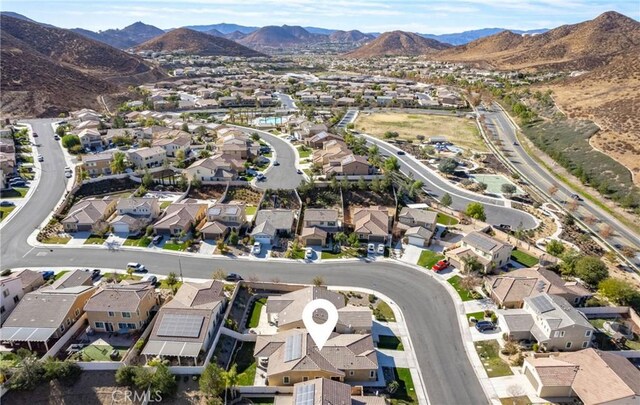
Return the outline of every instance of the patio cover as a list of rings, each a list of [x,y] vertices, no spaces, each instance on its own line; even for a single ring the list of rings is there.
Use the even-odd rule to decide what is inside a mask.
[[[202,343],[183,342],[171,341],[149,341],[145,346],[141,354],[145,355],[162,356],[191,357],[197,357],[202,347]]]
[[[58,328],[41,328],[19,327],[4,327],[0,329],[0,341],[38,342],[47,342],[56,331]]]

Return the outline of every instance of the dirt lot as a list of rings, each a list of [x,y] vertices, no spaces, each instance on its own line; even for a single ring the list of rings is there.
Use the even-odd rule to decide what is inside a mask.
[[[364,113],[359,115],[355,124],[356,130],[378,137],[382,138],[386,131],[397,131],[400,139],[416,141],[416,135],[423,135],[427,138],[434,136],[442,136],[458,146],[480,152],[487,152],[487,148],[479,134],[477,126],[474,120],[460,117],[423,114],[379,113],[368,114]]]
[[[213,199],[217,200],[221,197],[225,190],[226,186],[222,185],[216,185],[214,186],[203,186],[198,189],[190,189],[188,196],[188,198],[201,199],[203,200],[208,199]]]
[[[248,187],[230,187],[225,198],[224,202],[227,203],[234,201],[239,201],[247,203],[249,205],[257,205],[260,201],[261,193],[252,189]]]

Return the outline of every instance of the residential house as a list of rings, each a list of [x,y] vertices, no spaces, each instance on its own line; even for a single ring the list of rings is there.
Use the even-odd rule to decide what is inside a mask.
[[[562,297],[543,293],[530,297],[524,298],[524,304],[522,309],[501,310],[496,311],[499,326],[512,340],[535,339],[542,350],[549,351],[557,350],[574,351],[590,347],[593,334],[595,330],[584,315],[571,305]]]
[[[475,231],[465,236],[462,240],[460,247],[446,251],[445,255],[453,265],[464,271],[470,260],[476,260],[485,274],[506,265],[510,259],[513,246],[501,242],[484,233]]]
[[[300,125],[300,129],[294,133],[299,140],[304,140],[322,132],[328,132],[328,127],[324,124],[320,123],[320,124],[308,122],[305,122]]]
[[[386,405],[387,403],[384,397],[378,396],[364,396],[363,386],[352,387],[351,385],[325,378],[314,378],[314,379],[294,384],[293,393],[289,395],[280,393],[275,396],[274,405],[296,405],[300,404],[317,405],[331,404],[350,405]]]
[[[114,233],[120,233],[125,234],[132,233],[136,233],[142,230],[146,225],[159,216],[161,211],[158,198],[140,198],[130,197],[120,199],[117,204],[116,209],[117,214],[110,222]]]
[[[575,281],[568,281],[563,279],[556,273],[539,266],[532,268],[517,269],[507,273],[496,276],[490,276],[485,281],[485,288],[495,303],[502,308],[521,308],[524,303],[524,298],[538,295],[544,293],[560,296],[575,306],[581,305],[589,298],[593,295],[589,290]]]
[[[367,157],[349,153],[347,155],[329,159],[328,163],[323,166],[323,172],[325,175],[329,175],[333,174],[345,176],[361,176],[370,174],[371,170],[371,165],[369,165]]]
[[[421,247],[425,247],[429,246],[436,230],[437,216],[436,212],[420,209],[411,208],[407,207],[403,207],[398,217],[399,224],[409,227],[404,234],[408,244]]]
[[[102,175],[112,175],[111,167],[111,163],[113,158],[113,152],[102,152],[104,153],[91,154],[83,156],[82,162],[82,166],[85,171],[90,177],[94,177]]]
[[[332,140],[345,141],[341,136],[323,131],[317,134],[305,139],[304,142],[306,145],[316,149],[322,148],[324,143]]]
[[[136,168],[141,169],[159,167],[163,165],[167,156],[165,149],[159,146],[154,146],[152,147],[144,147],[128,153],[128,159]]]
[[[155,309],[158,303],[158,296],[153,285],[147,282],[128,283],[123,282],[118,284],[101,283],[101,287],[87,302],[84,307],[90,327],[98,332],[129,333],[142,331],[150,318],[151,311]]]
[[[335,139],[333,140],[327,141],[322,144],[322,149],[314,151],[312,160],[315,165],[323,166],[328,165],[331,160],[335,161],[352,154],[345,142],[340,140]]]
[[[371,335],[349,334],[332,334],[321,350],[317,348],[306,329],[293,329],[268,336],[258,335],[253,355],[258,359],[268,359],[266,373],[268,386],[287,386],[317,378],[325,378],[343,382],[364,382],[377,380],[378,365],[376,352]]]
[[[141,353],[146,358],[158,356],[164,358],[177,358],[180,363],[186,358],[192,358],[195,366],[198,362],[198,357],[208,350],[215,336],[215,331],[222,321],[227,302],[227,298],[224,292],[224,283],[213,280],[200,283],[185,281],[176,293],[174,298],[163,305],[158,312],[153,328]]]
[[[546,357],[529,357],[525,359],[522,370],[538,396],[556,402],[571,403],[578,402],[591,405],[610,404],[630,405],[640,403],[640,371],[626,358],[614,352],[607,352],[590,348],[569,353],[556,353]]]
[[[184,232],[189,232],[206,217],[207,204],[187,203],[177,203],[169,205],[166,209],[164,214],[153,226],[155,233],[159,235],[172,235],[177,236]]]
[[[300,240],[304,246],[318,246],[323,247],[327,246],[328,240],[328,233],[324,230],[320,228],[313,226],[315,227],[306,227],[301,230],[300,236]]]
[[[91,273],[79,270],[75,270],[65,274],[53,284],[25,294],[0,328],[0,341],[6,342],[12,346],[26,347],[31,351],[47,352],[55,341],[64,335],[82,315],[84,305],[94,292],[95,288],[92,284]]]
[[[102,146],[102,138],[100,134],[97,130],[93,129],[83,129],[78,135],[82,144],[85,149],[90,149],[94,150]]]
[[[277,325],[279,331],[304,328],[302,317],[303,310],[308,303],[317,299],[324,299],[330,301],[338,310],[338,321],[334,329],[336,333],[347,334],[351,333],[364,334],[371,333],[372,327],[372,311],[367,307],[360,307],[346,304],[342,294],[329,290],[325,287],[312,286],[314,287],[305,287],[295,291],[280,295],[270,296],[267,301],[266,311],[268,322]],[[317,323],[323,323],[326,317],[317,312],[313,316]]]
[[[198,160],[183,171],[189,179],[196,179],[202,182],[202,184],[211,184],[229,181],[234,181],[238,179],[238,173],[244,170],[244,161],[239,160],[230,155],[217,154],[211,157]]]
[[[294,211],[286,209],[268,209],[264,210],[259,210],[255,218],[255,226],[250,235],[258,242],[265,244],[273,244],[277,236],[287,236],[292,233],[295,219]]]
[[[17,270],[13,271],[8,277],[15,277],[21,280],[23,291],[25,294],[35,290],[42,286],[45,282],[43,277],[43,273],[39,271],[35,271],[27,269]]]
[[[9,316],[15,307],[24,295],[24,293],[21,280],[13,275],[10,275],[5,277],[0,278],[0,290],[1,294],[0,309],[0,324],[4,322]]]
[[[230,203],[228,204],[216,203],[207,210],[207,221],[204,226],[200,229],[204,239],[211,239],[216,240],[225,238],[231,230],[238,231],[246,222],[246,207],[244,203]]]
[[[339,218],[339,213],[337,209],[307,208],[304,212],[303,228],[308,228],[315,227],[320,228],[330,233],[338,232],[342,226],[342,224]]]
[[[353,209],[352,218],[354,227],[354,231],[358,236],[360,240],[364,240],[368,242],[373,242],[386,243],[389,239],[389,235],[391,227],[391,218],[386,207],[373,206],[371,207],[358,207]]]
[[[227,134],[217,139],[216,144],[217,152],[224,155],[228,155],[237,160],[245,160],[258,155],[259,148],[259,144],[251,139],[249,135],[239,130],[233,129],[219,130],[218,134],[222,133]]]
[[[103,197],[101,198],[88,198],[84,199],[72,206],[67,215],[61,222],[64,228],[65,232],[85,232],[92,231],[94,227],[98,222],[107,220],[112,215],[115,210],[118,199],[111,197]]]
[[[155,147],[160,147],[164,149],[166,153],[166,156],[174,158],[176,157],[178,151],[183,151],[186,155],[190,149],[191,143],[191,136],[179,136],[174,138],[164,138],[158,139],[153,141],[152,145]]]

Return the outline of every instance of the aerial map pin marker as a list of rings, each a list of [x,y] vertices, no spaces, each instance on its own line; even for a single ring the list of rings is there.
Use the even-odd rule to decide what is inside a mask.
[[[339,315],[336,306],[326,299],[317,299],[308,303],[305,307],[302,314],[303,323],[319,350],[321,350],[333,331],[337,323]],[[317,309],[322,309],[326,311],[327,315],[327,319],[325,323],[319,324],[315,322],[313,314]]]

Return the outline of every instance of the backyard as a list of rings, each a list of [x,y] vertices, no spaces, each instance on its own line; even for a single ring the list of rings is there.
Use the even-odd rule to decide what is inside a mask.
[[[448,226],[457,225],[459,222],[459,220],[449,215],[439,212],[437,214],[437,223],[441,225]]]
[[[489,378],[500,377],[514,374],[507,363],[499,357],[499,352],[500,348],[498,342],[494,339],[489,341],[475,342],[476,349],[480,357]]]
[[[430,250],[423,250],[421,254],[417,264],[423,267],[430,269],[440,260],[444,259],[444,256],[438,253],[434,252]]]
[[[263,307],[266,305],[267,299],[263,297],[257,300],[255,300],[252,309],[251,314],[248,318],[246,327],[250,328],[254,328],[258,326],[260,318],[260,314]]]
[[[524,265],[524,266],[531,267],[536,265],[540,261],[535,257],[530,255],[522,251],[514,249],[512,252],[511,257],[514,260]]]
[[[454,116],[422,114],[382,113],[373,114],[360,114],[355,123],[355,130],[383,139],[386,131],[394,131],[399,134],[398,139],[416,141],[416,136],[421,135],[426,137],[441,136],[458,146],[484,153],[487,149],[480,135],[475,120]]]
[[[245,342],[241,344],[240,348],[236,350],[234,361],[237,367],[238,379],[238,386],[250,386],[254,384],[256,369],[256,363],[253,354],[255,343]]]
[[[464,288],[459,285],[462,278],[457,275],[448,279],[447,282],[451,284],[458,293],[462,300],[463,301],[468,301],[477,299],[481,298],[479,294],[473,291],[468,290]]]
[[[71,355],[70,358],[74,360],[83,361],[112,361],[110,355],[112,351],[116,350],[118,353],[117,359],[122,359],[128,351],[128,347],[115,347],[108,345],[89,345],[78,352]]]

